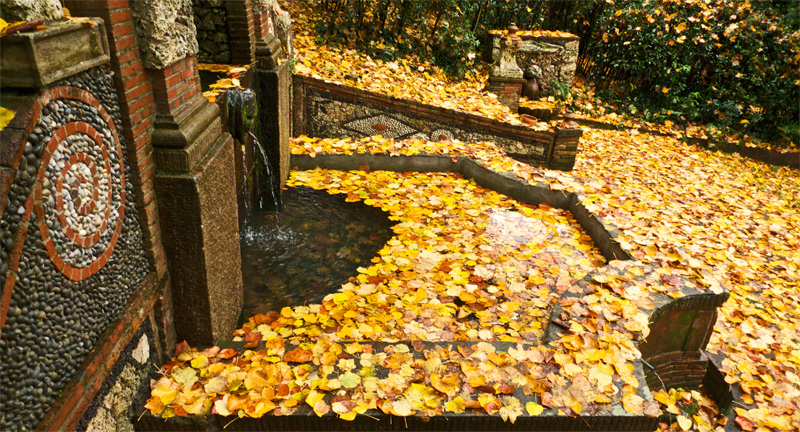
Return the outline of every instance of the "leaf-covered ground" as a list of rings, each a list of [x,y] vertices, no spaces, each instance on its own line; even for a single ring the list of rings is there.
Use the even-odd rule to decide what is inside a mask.
[[[800,362],[800,332],[797,328],[800,303],[800,180],[797,170],[773,167],[734,155],[715,153],[684,145],[674,138],[624,131],[587,130],[583,137],[575,171],[566,173],[535,169],[492,153],[490,146],[455,143],[441,145],[420,141],[395,142],[375,139],[352,141],[299,139],[294,152],[334,151],[353,146],[349,151],[450,154],[454,152],[469,154],[496,170],[513,172],[532,183],[545,182],[553,187],[578,192],[589,209],[620,228],[622,245],[642,262],[656,264],[693,278],[712,289],[728,288],[732,296],[722,309],[708,350],[727,354],[724,367],[730,383],[741,387],[753,404],[737,408],[742,423],[783,430],[798,426],[800,419],[798,366]]]
[[[594,279],[609,286],[596,288],[584,305],[564,304],[581,312],[557,341],[547,347],[526,345],[496,354],[486,344],[466,353],[425,352],[425,360],[402,363],[395,352],[366,353],[361,345],[338,343],[345,340],[482,340],[537,341],[541,336],[543,317],[559,293],[602,261],[583,233],[570,222],[568,214],[549,208],[526,206],[457,178],[445,175],[318,171],[293,173],[292,183],[318,187],[384,208],[400,221],[396,236],[352,283],[320,304],[298,307],[255,317],[236,334],[244,340],[267,339],[268,350],[239,352],[185,350],[164,368],[165,377],[156,383],[148,406],[154,414],[173,415],[216,413],[257,417],[269,412],[286,415],[304,403],[318,415],[337,415],[348,420],[370,408],[401,416],[477,409],[512,420],[520,415],[540,415],[545,408],[572,414],[599,412],[618,402],[629,412],[657,415],[659,410],[639,398],[628,365],[638,354],[633,341],[648,330],[641,320],[654,284],[636,279],[640,272],[638,265],[611,263],[602,272],[622,272],[628,283],[623,291],[601,272]],[[733,155],[711,152],[684,145],[675,138],[628,131],[587,130],[582,139],[574,171],[562,172],[534,168],[508,158],[492,144],[412,140],[397,142],[376,137],[359,140],[296,138],[292,150],[294,154],[363,153],[465,155],[498,172],[510,172],[524,180],[578,193],[588,209],[619,228],[621,244],[643,263],[657,267],[660,272],[689,280],[701,289],[730,291],[731,298],[721,309],[708,350],[726,354],[723,366],[728,382],[744,391],[744,406],[736,406],[736,423],[746,430],[800,430],[800,175],[796,169],[776,168]],[[481,91],[485,78],[478,75],[458,85],[423,62],[380,62],[350,50],[316,46],[305,16],[296,12],[298,61],[294,72],[435,105],[472,112],[511,123],[520,121]],[[664,410],[676,415],[674,424],[663,424],[661,430],[721,430],[713,404],[699,393],[671,390],[654,394]],[[606,115],[587,89],[576,97],[589,115],[627,127],[642,123]],[[546,228],[491,231],[492,218],[534,218]],[[505,385],[536,396],[538,403],[524,407]],[[489,386],[470,383],[475,367],[494,379]],[[373,364],[395,372],[379,379],[370,374]],[[291,339],[309,341],[307,345],[285,344]],[[527,241],[550,241],[533,248]],[[675,132],[669,124],[662,131]]]
[[[360,201],[387,211],[398,224],[393,227],[395,235],[378,253],[372,264],[358,269],[359,275],[343,286],[341,292],[327,297],[321,306],[286,308],[269,316],[257,316],[236,333],[237,339],[253,340],[253,331],[266,341],[276,336],[322,338],[334,341],[347,340],[403,341],[408,340],[445,341],[457,340],[514,341],[539,342],[550,310],[561,292],[605,261],[589,237],[571,218],[570,213],[547,206],[532,207],[448,174],[316,170],[291,173],[288,186],[302,185],[347,195],[347,201]]]

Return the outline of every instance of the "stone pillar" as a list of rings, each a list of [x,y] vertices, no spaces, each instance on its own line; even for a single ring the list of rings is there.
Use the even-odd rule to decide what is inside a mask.
[[[229,42],[231,53],[231,63],[243,65],[254,63],[255,57],[256,29],[252,5],[250,0],[227,0],[225,4],[227,15]]]
[[[177,340],[185,339],[194,345],[210,344],[219,339],[228,339],[235,328],[243,299],[234,171],[233,140],[229,134],[223,133],[218,106],[202,98],[196,63],[197,44],[195,37],[190,0],[140,0],[132,4],[137,23],[137,33],[155,98],[156,112],[152,140],[155,150],[155,186],[164,240],[172,283],[172,299]]]
[[[500,57],[497,63],[490,69],[489,83],[484,90],[491,92],[496,94],[503,105],[507,106],[514,112],[519,111],[519,100],[525,81],[523,77],[523,72],[516,63],[515,54],[521,44],[521,39],[516,35],[517,27],[512,23],[508,28],[508,35],[500,40]]]
[[[259,50],[257,66],[254,72],[254,85],[258,102],[258,119],[256,127],[256,134],[267,155],[270,177],[268,187],[272,188],[272,193],[280,200],[281,191],[289,176],[290,164],[290,147],[289,142],[291,135],[291,75],[288,69],[288,62],[282,60],[283,52],[280,41],[276,36],[268,36],[265,41],[264,48]]]
[[[290,164],[290,154],[289,141],[291,136],[292,108],[291,104],[292,90],[292,80],[287,61],[292,51],[291,28],[291,19],[288,13],[282,10],[274,0],[255,0],[256,32],[256,67],[254,71],[254,85],[258,102],[258,119],[256,133],[267,154],[273,179],[269,182],[276,197],[280,198],[281,190],[289,176]]]

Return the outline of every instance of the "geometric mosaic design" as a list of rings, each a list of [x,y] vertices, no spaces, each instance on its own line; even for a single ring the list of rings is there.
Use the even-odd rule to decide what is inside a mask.
[[[122,227],[125,199],[125,184],[122,148],[108,126],[111,119],[106,116],[104,128],[106,135],[102,135],[91,125],[85,122],[70,122],[56,130],[42,154],[42,165],[35,191],[35,207],[41,235],[50,259],[58,270],[71,280],[78,281],[86,279],[105,266],[113,251]]]
[[[367,117],[351,121],[342,125],[346,129],[359,133],[365,136],[381,135],[385,138],[404,138],[419,132],[407,125],[393,118],[382,114],[373,116]]]

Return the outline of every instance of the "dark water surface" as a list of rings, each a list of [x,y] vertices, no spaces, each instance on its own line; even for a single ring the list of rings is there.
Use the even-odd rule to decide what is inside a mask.
[[[279,311],[284,307],[320,302],[327,294],[334,292],[352,276],[356,276],[358,266],[368,267],[372,259],[393,234],[387,213],[359,202],[345,203],[345,195],[331,195],[326,192],[304,187],[293,187],[283,192],[283,209],[279,214],[253,210],[245,222],[240,234],[244,288],[244,305],[240,324],[255,314]]]

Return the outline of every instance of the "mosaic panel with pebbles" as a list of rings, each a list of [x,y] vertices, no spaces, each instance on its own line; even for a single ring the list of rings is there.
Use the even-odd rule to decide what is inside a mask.
[[[541,163],[546,162],[550,143],[526,140],[521,139],[512,135],[475,128],[462,128],[457,124],[432,117],[422,118],[418,113],[404,112],[398,109],[386,109],[375,105],[328,93],[318,89],[308,88],[305,95],[307,108],[305,135],[323,138],[332,138],[361,137],[377,135],[394,139],[419,138],[434,141],[457,140],[464,142],[493,142],[509,154],[525,155],[528,160]]]
[[[73,378],[100,336],[123,310],[152,267],[146,256],[132,186],[125,180],[129,169],[124,159],[124,145],[114,126],[120,124],[119,108],[111,70],[103,65],[57,83],[38,97],[31,120],[27,141],[20,155],[6,210],[0,221],[0,286],[2,290],[2,310],[7,314],[0,333],[0,431],[33,430],[65,387]]]
[[[387,138],[405,138],[418,132],[418,131],[395,119],[386,115],[380,114],[380,115],[363,118],[348,122],[343,124],[344,128],[362,135],[363,136],[370,136],[379,134]]]

